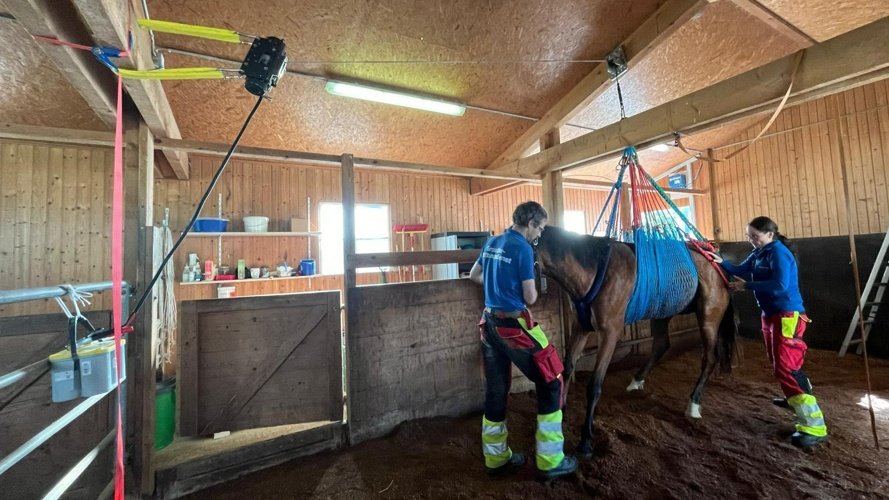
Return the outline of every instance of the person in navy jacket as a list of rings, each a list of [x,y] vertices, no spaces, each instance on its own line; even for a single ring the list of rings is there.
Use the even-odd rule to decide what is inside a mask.
[[[812,387],[803,368],[806,346],[803,337],[809,319],[806,314],[798,283],[798,269],[795,256],[787,246],[787,239],[779,233],[777,224],[769,217],[761,216],[750,221],[746,228],[746,237],[755,249],[741,264],[735,265],[712,253],[715,262],[719,263],[724,270],[741,279],[728,283],[732,291],[752,290],[762,312],[761,325],[763,338],[768,356],[774,367],[774,373],[786,397],[774,400],[775,405],[792,408],[796,416],[796,430],[791,440],[794,445],[806,448],[818,445],[827,440],[827,430],[822,412],[812,392]]]

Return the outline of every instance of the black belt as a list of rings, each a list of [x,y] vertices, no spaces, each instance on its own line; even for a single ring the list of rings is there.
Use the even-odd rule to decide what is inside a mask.
[[[489,313],[496,318],[511,318],[515,319],[521,317],[525,311],[503,311],[489,308],[485,308],[485,312]]]

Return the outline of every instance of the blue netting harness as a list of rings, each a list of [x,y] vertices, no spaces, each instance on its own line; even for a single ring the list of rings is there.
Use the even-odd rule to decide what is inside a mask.
[[[636,281],[625,315],[625,325],[641,320],[671,317],[683,311],[693,301],[698,285],[698,274],[686,242],[691,237],[686,233],[691,232],[700,240],[704,239],[651,177],[638,164],[635,149],[631,147],[625,150],[621,162],[620,174],[594,227],[598,227],[606,212],[611,211],[607,219],[606,234],[616,240],[634,243],[637,265]],[[630,203],[624,205],[631,207],[633,223],[631,229],[618,227],[617,219],[619,214],[624,174],[629,171],[631,181]]]

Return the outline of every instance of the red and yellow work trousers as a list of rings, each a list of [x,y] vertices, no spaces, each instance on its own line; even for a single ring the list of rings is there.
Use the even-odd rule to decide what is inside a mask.
[[[763,338],[768,356],[774,367],[774,373],[790,406],[796,414],[796,431],[816,436],[826,436],[827,430],[822,412],[812,392],[812,387],[803,367],[807,345],[802,338],[809,320],[807,316],[797,311],[792,311],[769,315],[763,314],[761,322]]]

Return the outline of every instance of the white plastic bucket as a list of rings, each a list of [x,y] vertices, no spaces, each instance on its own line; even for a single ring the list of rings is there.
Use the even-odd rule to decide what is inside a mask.
[[[258,233],[263,233],[268,231],[269,218],[264,216],[247,216],[242,220],[244,220],[245,232]]]
[[[221,286],[217,288],[217,298],[230,298],[235,297],[235,292],[236,288],[233,286]]]

